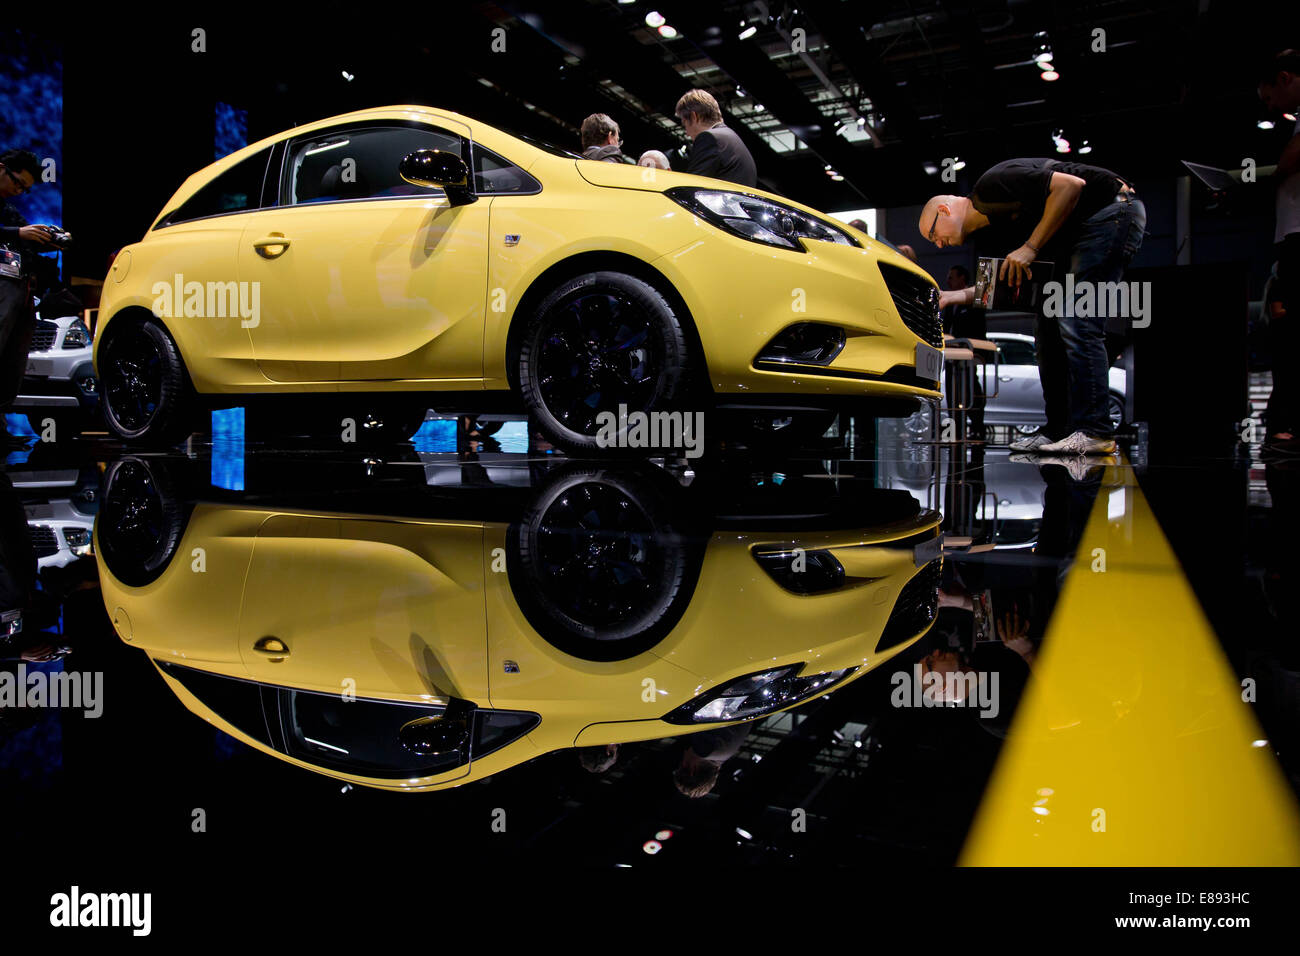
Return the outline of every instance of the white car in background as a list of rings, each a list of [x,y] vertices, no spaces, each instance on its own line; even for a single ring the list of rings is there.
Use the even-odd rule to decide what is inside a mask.
[[[986,336],[999,347],[999,363],[997,367],[997,392],[995,397],[987,399],[984,418],[985,424],[1014,426],[1021,434],[1033,433],[1046,422],[1045,406],[1036,358],[1036,348],[1033,336],[1019,333],[993,332]],[[1123,422],[1127,389],[1127,378],[1125,369],[1110,367],[1109,372],[1109,409],[1112,423],[1117,427]],[[994,384],[990,367],[987,391],[994,392]]]
[[[98,383],[93,366],[91,333],[80,315],[36,319],[20,392],[13,404],[15,410],[27,412],[31,418],[43,411],[80,409],[91,415],[97,409],[99,398]]]

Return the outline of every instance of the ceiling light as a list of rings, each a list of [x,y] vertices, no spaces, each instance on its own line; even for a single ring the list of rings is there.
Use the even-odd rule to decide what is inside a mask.
[[[843,181],[845,177],[843,175],[836,173],[831,176],[831,179],[838,182]]]
[[[1273,129],[1275,125],[1273,121],[1265,119],[1257,122],[1257,127],[1262,130],[1269,130]]]
[[[351,82],[354,78],[354,74],[349,73],[347,70],[342,71],[342,75],[345,80]]]
[[[927,162],[923,164],[923,171],[928,175],[934,175],[938,173],[939,169],[937,165],[931,162]]]
[[[1050,57],[1036,61],[1037,66],[1043,71],[1053,70],[1054,66]]]
[[[1040,61],[1052,59],[1052,53],[1048,33],[1044,31],[1040,31],[1036,33],[1034,38],[1037,42],[1037,47],[1035,56],[1035,60]]]
[[[738,37],[738,39],[742,41],[748,39],[757,33],[757,26],[751,25],[742,30]]]
[[[1282,113],[1283,117],[1290,122],[1295,122],[1296,116],[1290,113]]]
[[[957,159],[954,163],[952,167],[954,171],[959,171],[965,168],[967,164],[964,160]]]
[[[1080,146],[1078,152],[1081,154],[1088,154],[1092,152],[1092,148],[1088,141],[1084,140]]]
[[[1060,75],[1056,70],[1049,70],[1044,72],[1040,73],[1040,78],[1045,81],[1052,82],[1058,80]]]
[[[856,124],[860,129],[866,127],[866,121],[865,117],[859,116],[856,120]]]
[[[1070,143],[1064,139],[1059,139],[1056,144],[1056,152],[1061,153],[1069,153],[1071,149]]]
[[[662,25],[666,22],[666,18],[662,14],[657,11],[652,11],[646,14],[645,19],[646,25],[651,27],[656,28]]]
[[[675,28],[668,24],[659,25],[658,31],[661,36],[667,39],[675,38],[678,34]]]

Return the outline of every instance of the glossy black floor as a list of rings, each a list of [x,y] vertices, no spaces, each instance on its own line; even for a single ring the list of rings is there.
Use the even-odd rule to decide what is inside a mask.
[[[62,664],[42,667],[103,674],[103,713],[10,707],[0,710],[0,800],[28,850],[53,845],[101,859],[189,859],[219,851],[300,861],[354,853],[374,860],[430,857],[440,865],[552,863],[669,868],[765,863],[872,868],[957,863],[1007,734],[1100,483],[1100,472],[1014,459],[1003,446],[934,446],[897,421],[848,421],[794,453],[776,454],[742,438],[697,459],[575,463],[549,449],[520,422],[487,437],[468,420],[429,425],[415,442],[319,441],[217,431],[170,450],[143,453],[94,434],[12,447],[2,482],[8,607],[23,593],[23,522],[30,524],[42,567],[20,639],[30,658],[66,649]],[[593,773],[571,746],[523,760],[463,786],[420,794],[391,793],[307,770],[242,743],[191,713],[142,652],[117,638],[99,587],[100,561],[118,560],[117,578],[146,573],[169,520],[185,523],[202,501],[230,508],[285,509],[503,527],[515,595],[548,621],[539,628],[583,657],[620,658],[589,638],[654,608],[628,628],[632,652],[653,645],[687,615],[705,616],[709,657],[741,654],[755,635],[728,628],[726,607],[691,608],[694,601],[747,601],[743,587],[694,594],[692,581],[712,540],[828,542],[905,526],[919,530],[891,545],[916,550],[918,567],[929,561],[927,517],[942,523],[945,558],[905,625],[935,626],[889,661],[840,689],[711,739],[699,752],[729,753],[710,792],[691,799],[673,781],[693,738],[687,735],[619,744],[613,764]],[[1294,594],[1300,584],[1300,458],[1261,459],[1246,445],[1200,460],[1154,454],[1130,446],[1131,466],[1237,674],[1269,688],[1254,708],[1295,792],[1299,789],[1300,660]],[[970,707],[899,707],[891,703],[892,675],[945,666],[949,660],[1002,674],[1002,711],[991,718]],[[805,630],[794,642],[816,643],[823,628],[812,591],[845,587],[843,569],[812,586],[773,575]],[[518,541],[547,516],[563,525],[572,554],[520,570]],[[99,553],[86,555],[85,536],[41,537],[40,524],[87,528],[97,512]],[[182,603],[161,606],[180,648],[199,626]],[[668,594],[649,577],[663,567],[679,567],[684,591]],[[232,633],[238,626],[239,592],[224,601],[203,597],[203,615],[225,604]],[[281,599],[307,616],[323,596],[299,591]],[[111,477],[154,503],[104,496]],[[885,618],[864,608],[861,628],[883,630]],[[571,514],[557,516],[555,488],[564,487]],[[1096,628],[1108,627],[1107,608],[1097,607]]]

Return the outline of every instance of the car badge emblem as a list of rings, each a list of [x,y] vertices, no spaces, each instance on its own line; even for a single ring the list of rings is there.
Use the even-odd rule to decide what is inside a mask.
[[[520,239],[520,234],[506,234],[504,237],[504,244],[507,246],[513,246],[517,245]]]
[[[515,661],[509,660],[505,660],[503,663],[503,668],[505,673],[519,673],[520,667]]]

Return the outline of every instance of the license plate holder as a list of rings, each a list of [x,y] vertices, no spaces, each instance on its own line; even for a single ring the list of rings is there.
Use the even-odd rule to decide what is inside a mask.
[[[943,351],[921,343],[916,343],[915,362],[916,375],[920,378],[937,382],[942,379],[943,367]]]

